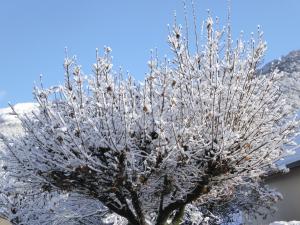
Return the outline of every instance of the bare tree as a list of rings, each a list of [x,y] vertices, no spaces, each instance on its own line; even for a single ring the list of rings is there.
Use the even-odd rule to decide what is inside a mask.
[[[14,184],[1,182],[3,190],[14,189],[14,194],[5,191],[1,193],[2,200],[15,202],[15,208],[7,208],[6,214],[16,224],[27,224],[34,218],[37,224],[56,224],[54,219],[51,223],[35,213],[44,211],[43,205],[48,206],[47,211],[56,210],[55,206],[50,207],[48,202],[56,196],[69,195],[77,202],[69,199],[63,203],[72,210],[69,218],[91,219],[89,223],[85,221],[77,224],[97,224],[105,218],[103,212],[108,211],[120,219],[116,223],[126,223],[134,225],[156,224],[154,225],[179,224],[185,220],[195,224],[206,223],[204,211],[211,213],[216,212],[214,205],[227,204],[236,209],[253,211],[257,201],[267,206],[279,199],[279,195],[260,184],[263,176],[277,166],[273,163],[287,153],[283,146],[292,144],[292,140],[297,124],[280,93],[277,83],[278,75],[276,71],[269,75],[262,75],[256,72],[267,45],[262,38],[262,32],[258,31],[258,39],[251,38],[249,42],[244,42],[241,38],[233,45],[229,27],[219,29],[214,26],[212,17],[206,20],[206,40],[200,47],[196,30],[196,44],[191,48],[187,38],[183,36],[181,27],[175,24],[170,32],[168,40],[175,58],[160,60],[153,55],[149,62],[149,72],[143,83],[136,82],[132,77],[123,78],[122,74],[113,71],[110,53],[110,48],[106,48],[103,56],[96,55],[96,62],[93,66],[93,75],[85,76],[74,58],[66,58],[64,63],[65,73],[65,81],[63,85],[45,89],[41,86],[34,89],[34,94],[39,110],[25,116],[20,116],[25,133],[21,138],[5,139],[6,150],[3,156],[3,176],[8,180],[15,180]],[[78,210],[76,204],[84,206],[84,210]]]

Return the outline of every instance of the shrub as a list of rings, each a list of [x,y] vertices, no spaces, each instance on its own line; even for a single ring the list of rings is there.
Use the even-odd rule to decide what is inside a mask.
[[[296,124],[289,111],[277,85],[278,74],[263,75],[257,72],[266,47],[259,30],[256,42],[253,37],[248,43],[240,39],[233,46],[229,27],[215,29],[212,17],[206,20],[206,40],[202,47],[198,43],[197,32],[194,48],[189,47],[187,39],[182,34],[182,28],[175,24],[169,35],[168,40],[175,58],[160,61],[157,57],[152,56],[149,62],[149,72],[142,84],[129,77],[125,78],[112,70],[111,48],[105,48],[103,57],[97,54],[92,76],[85,76],[74,58],[65,58],[65,81],[63,85],[45,89],[41,86],[34,89],[34,94],[39,110],[20,118],[25,132],[21,138],[5,139],[6,149],[3,159],[2,201],[7,201],[5,215],[15,224],[51,224],[57,223],[66,224],[96,224],[108,222],[107,215],[112,212],[116,221],[137,225],[154,224],[159,225],[180,223],[184,220],[195,224],[207,222],[207,217],[220,216],[225,211],[231,214],[240,210],[251,212],[262,209],[255,207],[258,202],[267,207],[279,199],[279,195],[261,185],[262,177],[277,166],[273,163],[287,153],[282,146],[291,143]],[[64,209],[63,214],[56,214],[60,207]],[[49,214],[53,214],[49,222]]]

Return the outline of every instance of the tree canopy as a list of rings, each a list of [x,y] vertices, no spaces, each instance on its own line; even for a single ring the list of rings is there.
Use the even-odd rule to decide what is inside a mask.
[[[65,83],[51,88],[35,87],[34,94],[38,109],[20,118],[25,133],[15,138],[2,137],[6,145],[6,151],[1,155],[2,165],[1,193],[0,198],[2,214],[15,224],[93,224],[106,223],[144,225],[180,224],[183,220],[193,224],[203,224],[213,220],[221,221],[222,215],[245,211],[252,213],[268,208],[279,199],[280,195],[264,186],[261,181],[276,166],[275,161],[283,157],[292,146],[297,124],[277,84],[279,75],[275,70],[272,74],[264,75],[259,72],[259,66],[266,48],[261,31],[246,43],[241,37],[234,43],[231,37],[230,25],[220,29],[214,25],[213,18],[209,17],[205,22],[206,32],[201,44],[195,27],[195,40],[190,40],[183,34],[182,27],[175,24],[170,30],[168,41],[174,57],[170,59],[160,59],[153,53],[148,63],[149,71],[143,82],[137,82],[131,77],[113,70],[111,49],[107,47],[101,57],[97,51],[92,75],[84,75],[75,57],[66,57],[64,63]]]

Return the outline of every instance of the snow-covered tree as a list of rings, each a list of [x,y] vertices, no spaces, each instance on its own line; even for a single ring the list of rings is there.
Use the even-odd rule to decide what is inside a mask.
[[[286,155],[292,145],[297,123],[281,94],[277,81],[279,76],[276,71],[268,75],[263,75],[257,72],[266,47],[261,31],[247,43],[240,38],[233,44],[229,27],[215,28],[212,17],[208,17],[205,24],[206,28],[205,40],[200,46],[196,30],[194,43],[184,36],[181,27],[175,24],[171,29],[168,39],[174,58],[160,60],[153,54],[149,62],[149,72],[142,84],[112,69],[111,48],[105,48],[103,57],[97,53],[92,75],[85,76],[75,58],[66,57],[64,62],[65,74],[65,84],[50,88],[36,87],[33,92],[38,105],[38,111],[20,117],[25,135],[11,139],[3,137],[7,149],[2,157],[1,195],[3,214],[15,224],[96,224],[110,222],[117,224],[148,225],[180,224],[184,220],[188,224],[204,224],[211,217],[222,215],[224,206],[229,214],[245,210],[250,213],[270,206],[279,199],[280,195],[266,188],[260,181],[276,166],[274,162]]]

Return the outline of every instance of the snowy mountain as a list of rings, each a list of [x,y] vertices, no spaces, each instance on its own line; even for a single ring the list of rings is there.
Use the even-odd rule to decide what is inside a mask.
[[[282,77],[280,81],[282,91],[286,95],[287,103],[294,108],[298,113],[299,118],[300,116],[300,50],[296,51],[293,51],[279,59],[274,60],[268,63],[262,67],[262,74],[268,74],[272,72],[276,69],[281,73],[282,73]],[[295,166],[300,160],[300,147],[293,155],[286,158],[282,161],[278,163],[287,165],[291,167]],[[300,137],[297,137],[296,142],[300,145]]]
[[[2,109],[0,109],[0,133],[4,134],[9,137],[13,136],[20,135],[22,134],[22,130],[19,119],[17,117],[10,107]],[[34,103],[20,103],[22,104],[18,104],[14,107],[17,113],[22,114],[30,113],[30,112],[36,108]],[[5,220],[0,218],[0,225],[10,225],[10,223]],[[3,147],[1,141],[0,144],[0,151],[1,151]],[[1,167],[1,163],[0,161],[0,165]]]
[[[0,109],[0,134],[4,134],[7,137],[11,137],[21,135],[23,133],[20,120],[17,117],[17,116],[9,106],[8,108],[6,108]],[[14,105],[14,109],[18,114],[22,115],[31,113],[34,110],[36,110],[36,104],[32,103],[22,103]],[[3,144],[0,140],[0,152],[4,148]],[[0,160],[0,162],[0,167],[2,164]],[[0,221],[0,225],[1,225],[1,219]]]
[[[22,129],[20,125],[21,123],[19,119],[18,119],[16,115],[10,107],[2,109],[0,109],[0,133],[2,133],[8,136],[19,135],[22,133]],[[22,115],[31,113],[34,110],[36,110],[36,104],[32,103],[19,103],[14,106],[14,109],[18,114]]]
[[[22,135],[22,129],[20,120],[18,119],[16,115],[10,107],[7,108],[1,109],[0,110],[0,134],[4,134],[7,137]],[[34,110],[36,110],[36,104],[32,103],[19,103],[21,104],[17,104],[13,107],[18,114],[22,115],[30,113]],[[3,148],[3,144],[0,140],[0,150],[1,152]],[[0,167],[1,165],[1,160],[0,162]],[[1,221],[0,220],[0,225],[1,225]]]
[[[281,81],[280,81],[283,92],[287,94],[288,98],[287,96],[288,103],[292,105],[295,109],[300,109],[300,50],[296,51],[293,51],[279,59],[274,60],[268,63],[264,66],[262,68],[262,72],[263,74],[267,74],[272,72],[276,69],[283,74]]]
[[[299,72],[300,70],[300,50],[296,50],[298,51],[293,51],[289,53],[285,56],[283,56],[279,59],[276,59],[270,62],[263,66],[263,72],[264,74],[274,70],[276,67],[279,71],[283,71],[286,72],[290,74],[294,72]]]

